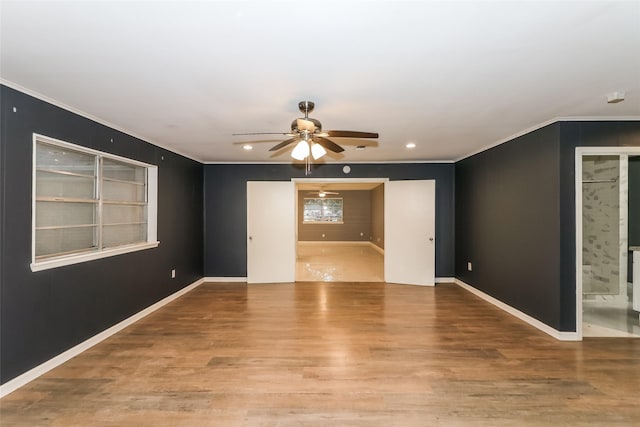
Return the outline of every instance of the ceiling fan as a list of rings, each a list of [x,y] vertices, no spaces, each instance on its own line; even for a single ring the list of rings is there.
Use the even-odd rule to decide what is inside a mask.
[[[316,119],[309,117],[309,113],[312,112],[315,106],[314,102],[308,101],[302,101],[298,103],[299,110],[304,113],[304,117],[293,120],[290,132],[278,133],[257,132],[253,133],[235,133],[234,136],[247,135],[266,135],[268,134],[289,136],[289,138],[272,147],[269,151],[277,151],[294,143],[297,143],[291,154],[292,157],[297,160],[306,160],[306,175],[310,170],[310,156],[316,161],[326,154],[326,150],[339,153],[345,150],[342,147],[328,138],[379,138],[379,133],[341,130],[331,130],[323,131],[321,122]]]
[[[314,195],[321,198],[327,197],[328,196],[337,195],[341,194],[338,192],[334,192],[328,191],[321,189],[318,190],[307,192],[307,195]]]

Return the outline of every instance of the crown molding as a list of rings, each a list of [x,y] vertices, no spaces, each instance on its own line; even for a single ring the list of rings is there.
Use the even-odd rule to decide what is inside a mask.
[[[472,152],[453,161],[455,163],[500,145],[547,126],[558,122],[603,121],[640,121],[640,116],[606,116],[602,117],[584,116],[577,116],[573,117],[557,117],[532,126],[521,131],[499,140],[482,148]]]
[[[292,164],[291,162],[272,162],[258,161],[254,162],[240,161],[205,161],[147,138],[76,108],[63,103],[40,93],[0,77],[0,84],[24,93],[38,99],[98,123],[136,138],[140,140],[202,164],[209,165],[259,165]],[[369,161],[335,162],[315,163],[320,164],[342,165],[349,164],[450,164],[455,163],[537,130],[554,123],[576,121],[640,121],[640,116],[613,116],[597,117],[587,116],[577,117],[557,117],[532,126],[507,137],[503,138],[459,158],[451,160],[413,160],[391,161]]]
[[[144,142],[166,150],[202,164],[202,161],[184,153],[142,136],[91,114],[85,112],[79,109],[68,105],[35,91],[27,88],[3,78],[0,78],[0,84],[21,92],[40,100],[48,103],[95,122],[138,139]]]

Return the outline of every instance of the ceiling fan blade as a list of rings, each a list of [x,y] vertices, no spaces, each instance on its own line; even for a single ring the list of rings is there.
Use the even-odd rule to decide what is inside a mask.
[[[307,193],[307,195],[316,195],[322,197],[326,196],[327,195],[338,195],[341,193],[337,192],[321,190],[315,190]]]
[[[344,149],[340,146],[332,141],[326,138],[319,136],[313,136],[312,140],[320,145],[326,149],[334,152],[337,153],[344,151]]]
[[[255,132],[251,133],[233,133],[232,136],[236,136],[253,135],[289,135],[289,133],[277,132]]]
[[[299,139],[298,137],[294,137],[286,140],[276,145],[269,150],[270,151],[276,151],[292,143],[297,141]]]
[[[363,132],[356,131],[336,130],[330,130],[326,132],[329,137],[336,137],[359,138],[379,138],[379,133]]]
[[[308,119],[299,118],[296,120],[297,124],[297,129],[300,131],[307,131],[311,133],[315,132],[316,126],[316,125],[313,121]]]

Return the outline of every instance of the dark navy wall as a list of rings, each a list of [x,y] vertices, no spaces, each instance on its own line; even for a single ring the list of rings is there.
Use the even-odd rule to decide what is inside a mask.
[[[575,149],[579,146],[640,146],[640,121],[624,121],[620,122],[558,122],[456,163],[455,191],[456,197],[456,242],[455,267],[456,277],[469,284],[560,331],[575,331],[576,307],[575,282]],[[473,262],[473,271],[467,271],[467,261]]]
[[[246,181],[274,180],[279,181],[304,177],[304,169],[289,164],[263,165],[212,165],[205,165],[205,277],[246,277],[247,272],[246,257]],[[453,264],[454,254],[454,225],[453,221],[454,203],[453,187],[454,183],[454,165],[443,163],[413,164],[351,164],[351,173],[343,174],[343,164],[314,165],[310,178],[388,178],[392,180],[425,179],[436,179],[436,277],[452,277],[454,272]]]
[[[556,328],[559,323],[560,244],[559,147],[560,124],[554,124],[456,163],[456,259],[455,263],[456,277],[509,305]],[[472,272],[467,269],[467,262],[472,262]]]
[[[134,314],[202,277],[203,273],[202,237],[203,233],[203,165],[4,86],[0,86],[1,114],[0,146],[2,205],[0,251],[0,320],[0,370],[2,383],[15,377]],[[158,228],[159,248],[151,249],[38,272],[31,272],[29,265],[31,254],[31,200],[32,136],[34,132],[72,143],[157,165],[159,177]],[[170,279],[170,271],[174,267],[178,276]]]

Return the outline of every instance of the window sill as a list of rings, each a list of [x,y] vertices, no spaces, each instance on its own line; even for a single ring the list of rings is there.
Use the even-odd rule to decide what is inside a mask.
[[[36,272],[59,267],[90,261],[133,252],[154,248],[158,246],[160,242],[158,241],[132,245],[109,249],[98,252],[87,253],[69,256],[53,259],[34,262],[30,264],[32,272]]]
[[[342,221],[303,221],[303,225],[342,225],[345,223]]]

